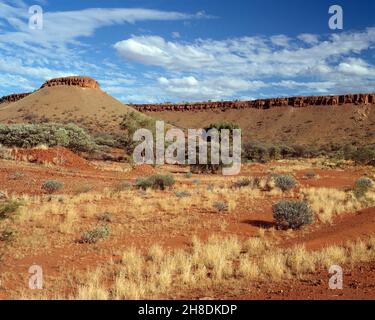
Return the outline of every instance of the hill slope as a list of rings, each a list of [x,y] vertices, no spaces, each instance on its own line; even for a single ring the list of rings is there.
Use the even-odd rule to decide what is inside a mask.
[[[72,122],[94,131],[118,131],[121,118],[126,112],[133,109],[123,104],[107,94],[99,88],[90,88],[73,85],[68,85],[48,86],[44,85],[44,87],[25,97],[15,102],[5,102],[0,105],[0,122],[7,123],[40,122],[56,122],[65,123]]]
[[[213,123],[224,121],[230,121],[238,124],[243,129],[243,141],[259,141],[271,143],[293,143],[306,145],[310,144],[321,145],[332,143],[337,143],[341,145],[354,141],[363,144],[375,143],[375,104],[353,103],[347,103],[342,105],[309,105],[302,107],[284,106],[272,107],[267,109],[261,108],[225,109],[217,108],[197,109],[193,107],[188,109],[178,111],[161,108],[161,111],[151,111],[145,106],[134,106],[139,110],[150,116],[156,117],[169,122],[176,126],[186,128],[203,128]]]

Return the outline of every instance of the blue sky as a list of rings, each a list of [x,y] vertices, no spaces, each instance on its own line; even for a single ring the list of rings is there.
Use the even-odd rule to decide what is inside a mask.
[[[126,103],[140,103],[194,101],[232,99],[249,99],[282,96],[332,94],[375,91],[375,0],[346,1],[306,0],[115,0],[104,1],[0,0],[0,96],[15,92],[25,92],[37,89],[46,79],[69,75],[87,75],[97,79],[105,91]],[[331,30],[328,26],[328,9],[332,4],[340,5],[344,12],[344,30]],[[43,10],[43,30],[33,30],[29,28],[29,6],[39,4]]]

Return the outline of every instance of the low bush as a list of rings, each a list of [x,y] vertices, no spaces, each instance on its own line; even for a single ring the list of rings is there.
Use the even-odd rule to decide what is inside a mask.
[[[21,203],[17,201],[13,200],[7,200],[9,201],[1,202],[0,203],[0,220],[11,218],[17,211],[21,205]]]
[[[110,232],[109,227],[106,225],[101,225],[103,226],[98,226],[94,229],[83,233],[81,237],[81,242],[83,243],[94,244],[98,242],[100,240],[105,238],[109,236]]]
[[[215,202],[213,205],[214,208],[221,213],[221,212],[225,212],[228,211],[228,205],[226,203],[222,202]]]
[[[280,188],[283,192],[288,191],[296,186],[296,181],[294,177],[290,175],[282,175],[278,174],[273,176],[275,183],[276,187]]]
[[[355,161],[357,164],[366,165],[375,165],[375,147],[373,146],[367,146],[365,147],[361,147],[357,149],[358,150],[352,152],[351,157],[351,159]]]
[[[182,198],[191,197],[191,193],[190,193],[186,191],[177,191],[179,192],[175,192],[175,196],[178,198]]]
[[[60,190],[64,187],[64,184],[58,181],[54,180],[48,180],[43,183],[42,188],[44,190],[48,193],[51,194]]]
[[[361,198],[365,196],[368,191],[373,187],[374,183],[371,179],[364,177],[359,179],[358,179],[355,184],[353,191],[355,195],[357,198]]]
[[[297,229],[305,225],[313,223],[314,219],[313,212],[307,202],[303,201],[294,201],[296,200],[289,201],[283,200],[273,205],[272,212],[273,210],[273,216],[279,228],[288,229],[288,228]]]
[[[171,175],[163,175],[159,174],[150,177],[144,178],[138,178],[136,182],[135,187],[145,190],[150,188],[155,189],[165,190],[165,189],[174,185],[175,183],[174,177]]]

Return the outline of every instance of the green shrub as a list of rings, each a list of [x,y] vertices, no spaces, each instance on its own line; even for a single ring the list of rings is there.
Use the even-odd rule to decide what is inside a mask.
[[[294,177],[290,175],[275,175],[273,176],[274,178],[276,187],[280,188],[283,192],[287,191],[295,187],[296,185],[296,181]]]
[[[215,202],[213,205],[214,208],[221,213],[221,212],[225,212],[228,211],[228,205],[226,203],[222,202]]]
[[[43,183],[42,188],[44,190],[48,193],[51,194],[62,189],[64,186],[64,184],[58,181],[54,180],[48,180]]]
[[[11,218],[17,211],[21,205],[21,203],[17,201],[13,200],[7,200],[9,201],[1,202],[0,203],[0,220],[5,219]]]
[[[253,161],[262,162],[262,163],[266,162],[270,160],[270,153],[268,149],[268,146],[262,143],[258,142],[248,142],[243,145],[243,156],[247,159]]]
[[[368,191],[373,187],[374,183],[371,179],[364,177],[359,179],[358,179],[355,184],[353,192],[357,198],[361,198],[365,196]]]
[[[305,225],[311,224],[314,220],[313,213],[310,207],[307,202],[301,201],[289,201],[283,200],[273,205],[272,212],[273,210],[273,216],[279,228],[288,228],[297,229]]]
[[[0,124],[0,144],[10,147],[20,147],[25,148],[34,147],[40,145],[46,145],[51,147],[56,146],[61,146],[66,147],[74,151],[93,151],[97,146],[91,137],[81,128],[74,124],[69,124],[65,125],[52,123],[46,124],[12,124],[8,125],[4,124]]]
[[[219,164],[214,164],[212,160],[212,138],[209,134],[206,138],[207,144],[207,164],[201,163],[200,164],[199,157],[200,148],[197,144],[196,149],[196,164],[193,164],[190,166],[191,172],[198,174],[201,173],[216,174],[225,167],[228,166],[222,162],[222,159],[218,159]],[[210,130],[216,129],[219,133],[218,140],[219,144],[217,149],[219,155],[221,152],[221,130],[229,130],[229,134],[230,154],[228,155],[232,156],[231,150],[233,150],[233,129],[241,129],[238,125],[231,122],[223,121],[216,123],[212,124],[204,129],[208,134]]]
[[[370,146],[366,147],[361,147],[352,153],[352,160],[353,160],[358,164],[367,165],[372,164],[370,165],[375,165],[375,149],[373,146]]]
[[[122,144],[126,147],[128,152],[132,151],[136,144],[133,140],[133,136],[136,131],[141,128],[151,130],[149,131],[155,132],[155,120],[145,115],[140,112],[133,110],[135,111],[130,111],[125,114],[120,124],[120,128],[127,132],[123,135],[123,139]]]
[[[110,232],[109,227],[106,225],[101,225],[103,226],[98,226],[94,229],[83,233],[81,237],[81,242],[83,243],[94,244],[98,242],[100,240],[105,238],[109,236]]]
[[[145,190],[150,188],[155,189],[165,190],[168,187],[174,186],[175,182],[174,177],[171,175],[163,175],[159,174],[146,178],[138,178],[135,185],[137,188]]]
[[[135,187],[141,189],[141,190],[145,190],[149,189],[153,187],[153,183],[150,178],[146,178],[140,177],[142,178],[137,178],[135,185]]]

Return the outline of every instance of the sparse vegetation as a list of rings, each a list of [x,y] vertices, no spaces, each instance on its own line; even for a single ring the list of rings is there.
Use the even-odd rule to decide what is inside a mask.
[[[316,177],[316,173],[311,171],[307,172],[304,174],[305,177],[311,179]]]
[[[121,181],[116,184],[115,183],[114,190],[118,192],[129,190],[134,186],[129,182],[127,181]]]
[[[174,177],[171,175],[165,175],[157,174],[159,175],[154,175],[150,177],[146,178],[138,178],[135,184],[137,188],[145,190],[150,188],[155,189],[165,190],[165,189],[174,185],[175,183]]]
[[[374,183],[371,179],[364,177],[359,179],[358,179],[355,184],[353,192],[357,198],[363,198],[372,187],[373,187]]]
[[[221,213],[224,212],[228,211],[228,205],[226,203],[222,202],[216,202],[213,204],[213,208],[219,212]]]
[[[4,202],[0,202],[0,220],[7,219],[8,219],[15,215],[16,214],[18,209],[20,208],[21,204],[19,201],[13,200],[8,200]]]
[[[184,198],[191,197],[191,193],[190,193],[186,191],[178,191],[176,192],[175,193],[176,197],[179,198]]]
[[[144,254],[135,248],[129,249],[123,253],[122,264],[117,270],[115,278],[111,287],[106,284],[102,268],[87,274],[86,285],[79,287],[78,298],[83,299],[156,299],[176,290],[180,293],[193,289],[216,288],[231,283],[238,284],[246,280],[275,282],[295,276],[300,278],[320,268],[327,268],[335,264],[356,264],[374,259],[375,249],[375,242],[373,238],[365,242],[352,242],[345,246],[330,246],[315,252],[307,251],[304,246],[297,246],[287,249],[277,249],[274,244],[265,242],[255,238],[251,238],[247,241],[241,243],[236,237],[224,238],[212,236],[206,243],[194,238],[191,251],[181,250],[175,250],[167,254],[162,248],[155,246],[149,252]]]
[[[54,180],[48,180],[43,183],[42,188],[44,190],[48,193],[51,194],[56,192],[60,190],[64,187],[64,184],[58,181]]]
[[[92,138],[87,134],[85,130],[74,124],[69,124],[65,125],[61,124],[47,123],[49,124],[12,124],[10,125],[0,124],[0,144],[9,147],[17,147],[28,148],[40,145],[55,146],[61,146],[66,147],[74,151],[93,151],[96,147],[96,145]]]
[[[254,181],[250,178],[242,178],[233,183],[233,188],[239,188],[252,186],[254,185]]]
[[[109,227],[106,225],[100,225],[102,226],[97,226],[97,227],[89,231],[83,233],[81,237],[81,242],[83,243],[94,244],[103,239],[109,236],[110,232]]]
[[[123,139],[121,142],[122,146],[126,147],[128,152],[131,152],[135,146],[135,144],[133,140],[133,136],[136,131],[141,128],[147,129],[151,131],[151,132],[155,132],[155,120],[152,118],[145,115],[140,112],[136,111],[128,111],[124,116],[120,124],[120,128],[125,131],[125,133],[122,138]]]
[[[105,212],[99,215],[98,216],[98,220],[105,223],[111,223],[113,220],[113,216],[112,214],[108,212]]]
[[[5,242],[11,242],[16,239],[17,231],[15,229],[8,227],[1,230],[0,231],[0,241]]]

